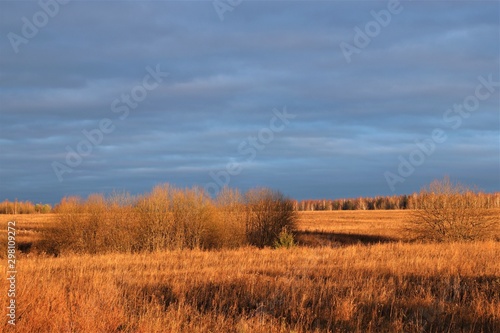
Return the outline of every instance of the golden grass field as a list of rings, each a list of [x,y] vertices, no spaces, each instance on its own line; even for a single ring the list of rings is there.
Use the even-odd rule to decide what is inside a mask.
[[[2,239],[6,239],[6,221],[17,220],[17,243],[26,253],[17,252],[16,311],[17,319],[15,331],[8,323],[5,314],[0,327],[5,332],[307,332],[500,332],[500,243],[491,241],[466,243],[424,244],[407,242],[400,229],[409,211],[359,211],[299,212],[298,246],[290,249],[260,249],[249,247],[230,250],[208,251],[192,250],[134,254],[64,255],[56,258],[36,253],[42,232],[54,222],[55,214],[1,215]],[[0,297],[3,310],[8,302],[6,279],[0,279]],[[3,254],[0,258],[0,266],[5,272],[7,260]]]

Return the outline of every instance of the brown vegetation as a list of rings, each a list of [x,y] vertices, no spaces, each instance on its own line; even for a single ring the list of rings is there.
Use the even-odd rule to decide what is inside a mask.
[[[488,200],[484,197],[476,195],[476,193],[463,185],[452,183],[448,177],[441,180],[437,180],[432,182],[428,187],[423,189],[418,196],[417,203],[418,209],[412,212],[412,217],[408,226],[408,231],[413,235],[420,239],[435,241],[468,241],[484,239],[491,239],[495,234],[496,229],[499,227],[499,216],[490,212]]]
[[[113,195],[108,198],[98,194],[91,195],[85,200],[74,197],[65,198],[54,208],[58,215],[58,221],[47,233],[47,252],[57,254],[61,252],[82,253],[129,252],[156,251],[180,249],[208,249],[254,245],[259,247],[272,246],[278,239],[283,230],[294,231],[296,215],[291,201],[278,192],[265,189],[250,190],[243,196],[237,190],[224,189],[216,199],[212,200],[200,188],[178,189],[166,183],[155,187],[150,193],[134,198],[125,194]]]
[[[246,195],[247,216],[246,227],[247,238],[250,245],[254,245],[259,247],[272,246],[278,239],[281,232],[292,232],[295,230],[296,218],[296,214],[293,207],[293,203],[285,198],[281,193],[265,189],[250,190]]]
[[[410,195],[405,195],[385,196],[352,198],[348,199],[322,200],[312,200],[294,201],[295,208],[300,211],[313,211],[336,210],[377,210],[420,209],[421,193],[414,193]],[[483,202],[487,208],[491,209],[496,208],[500,208],[500,192],[486,193],[477,191],[475,192],[469,191],[470,197]]]
[[[51,205],[45,204],[34,204],[28,201],[17,201],[11,202],[8,200],[4,200],[6,201],[0,202],[0,214],[22,214],[45,213],[50,213],[52,209]]]
[[[36,332],[248,332],[257,333],[298,332],[500,332],[500,243],[490,240],[438,243],[418,243],[401,231],[414,214],[414,210],[303,211],[294,212],[292,203],[279,193],[263,189],[253,190],[245,194],[226,188],[214,199],[207,198],[200,189],[178,189],[165,184],[140,197],[117,194],[108,197],[93,195],[86,199],[66,198],[55,208],[56,214],[1,215],[0,222],[5,226],[7,221],[16,220],[17,263],[16,300],[16,328],[9,325],[5,319],[0,323],[1,331]],[[7,302],[7,279],[0,279],[0,306],[5,309]],[[0,268],[6,271],[5,249],[0,249]],[[497,225],[500,209],[487,209]],[[500,239],[499,229],[490,230],[489,238]],[[455,201],[440,205],[440,212]],[[473,194],[468,201],[478,199]],[[0,234],[5,239],[5,227]]]
[[[19,316],[16,327],[19,332],[261,332],[495,332],[500,328],[500,244],[493,242],[429,244],[390,243],[369,246],[357,245],[340,248],[297,248],[285,250],[246,248],[218,251],[169,251],[141,254],[73,255],[58,258],[40,257],[23,258],[19,263],[17,309]],[[6,290],[6,279],[1,279],[0,290]],[[3,321],[3,331],[9,331],[9,326]],[[2,304],[5,304],[5,293],[1,293]]]

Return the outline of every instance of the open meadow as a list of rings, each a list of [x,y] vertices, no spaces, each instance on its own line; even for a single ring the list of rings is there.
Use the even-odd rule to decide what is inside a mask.
[[[0,333],[500,333],[500,16],[500,0],[387,0],[381,1],[201,0],[0,0],[0,169]]]
[[[55,257],[40,253],[44,230],[50,228],[57,214],[1,215],[2,239],[6,239],[6,221],[16,220],[17,264],[16,297],[16,332],[314,332],[499,332],[500,325],[500,243],[493,241],[429,244],[409,242],[400,231],[410,212],[402,210],[386,211],[351,211],[299,212],[297,246],[277,249],[249,247],[208,251],[196,250],[179,250],[144,253],[71,254]],[[0,284],[2,308],[7,306],[8,281],[2,278]],[[3,315],[2,332],[14,331]],[[6,272],[7,259],[2,255],[0,266]]]

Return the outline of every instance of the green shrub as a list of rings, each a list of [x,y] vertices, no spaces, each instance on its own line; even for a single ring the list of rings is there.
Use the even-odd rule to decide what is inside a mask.
[[[285,229],[283,230],[282,230],[278,236],[278,239],[275,241],[274,246],[276,248],[285,248],[289,249],[290,248],[295,247],[295,243],[294,234]]]

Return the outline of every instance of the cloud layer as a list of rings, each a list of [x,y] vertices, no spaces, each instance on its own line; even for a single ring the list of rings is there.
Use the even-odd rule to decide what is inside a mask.
[[[298,199],[366,196],[416,192],[431,180],[445,175],[488,191],[500,191],[499,138],[499,85],[455,128],[444,117],[447,111],[475,94],[479,76],[499,82],[499,2],[400,2],[400,10],[377,34],[348,61],[339,46],[343,42],[356,46],[356,27],[365,32],[366,24],[375,20],[371,11],[379,12],[388,8],[388,1],[323,2],[319,1],[243,1],[220,19],[211,1],[71,2],[64,4],[49,1],[57,10],[31,39],[22,34],[25,23],[43,19],[41,2],[0,2],[0,198],[55,202],[65,195],[126,190],[138,194],[163,181],[182,186],[205,185],[217,182],[210,175],[226,170],[229,162],[236,163],[241,171],[229,177],[230,185],[244,189],[256,186],[270,186]],[[436,128],[440,128],[448,137],[392,191],[386,180],[386,171],[399,175],[400,156],[408,160],[417,140],[429,139]],[[98,128],[103,118],[112,121],[114,131],[104,134],[101,142],[60,180],[54,171],[54,162],[66,165],[67,146],[75,150],[85,136],[82,132]],[[274,113],[284,108],[295,117],[280,131],[274,131],[272,141],[265,137]],[[153,90],[141,89],[149,68],[169,72]],[[255,154],[242,153],[242,144],[256,137]],[[13,48],[12,33],[26,40]],[[127,115],[113,107],[115,100],[128,109]]]

